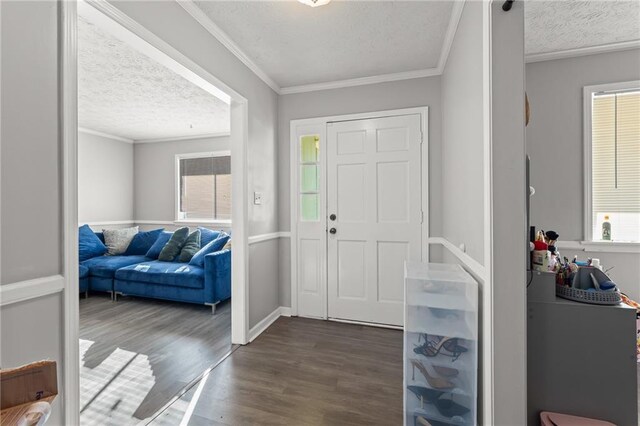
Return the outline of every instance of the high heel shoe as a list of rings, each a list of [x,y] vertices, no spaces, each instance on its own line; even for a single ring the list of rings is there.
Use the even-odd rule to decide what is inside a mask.
[[[462,406],[462,405],[455,402],[451,399],[439,399],[434,402],[435,407],[436,407],[440,414],[446,417],[462,416],[470,411],[467,407]]]
[[[442,355],[454,357],[453,358],[452,362],[456,361],[463,353],[467,352],[468,349],[458,344],[458,338],[444,337],[440,337],[439,341],[435,343],[429,340],[426,333],[423,337],[426,342],[421,346],[417,346],[414,350],[415,353],[423,355],[427,357],[436,357],[442,350]]]
[[[435,389],[440,389],[445,390],[452,389],[456,386],[449,381],[445,379],[438,377],[431,376],[426,368],[420,361],[411,359],[411,363],[413,367],[413,380],[415,380],[415,369],[417,368],[423,375],[430,386]]]
[[[449,423],[442,422],[433,420],[427,420],[425,417],[418,415],[415,418],[415,426],[449,426]]]
[[[458,376],[459,372],[457,369],[453,368],[438,366],[433,365],[433,369],[437,372],[436,373],[443,377],[454,377]]]
[[[448,394],[450,395],[449,399],[440,399],[446,393],[444,392],[419,386],[408,386],[407,389],[413,393],[417,397],[421,404],[420,408],[424,409],[424,403],[433,404],[437,410],[442,416],[450,418],[457,416],[459,417],[471,411],[466,407],[453,401],[453,394]]]
[[[422,403],[432,403],[436,401],[439,397],[443,395],[444,392],[440,391],[419,386],[408,386],[407,389],[413,393]]]

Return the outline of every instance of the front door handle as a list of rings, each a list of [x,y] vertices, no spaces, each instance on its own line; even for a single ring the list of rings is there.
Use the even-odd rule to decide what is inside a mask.
[[[337,231],[336,228],[330,228],[329,233],[332,234],[336,234]]]

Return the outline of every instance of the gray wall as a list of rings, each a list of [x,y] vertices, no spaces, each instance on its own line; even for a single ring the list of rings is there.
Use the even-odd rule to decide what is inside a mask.
[[[2,254],[0,258],[0,284],[4,285],[25,280],[61,274],[63,260],[62,239],[60,146],[58,120],[57,2],[0,2],[1,34],[1,122],[0,227]],[[64,369],[62,331],[62,292],[2,307],[0,311],[0,366],[8,368],[47,358],[58,361],[58,374],[61,379]],[[49,421],[51,425],[63,424],[63,401],[64,390],[54,403],[53,413]],[[38,241],[37,262],[32,254],[34,241]]]
[[[89,222],[122,221],[132,221],[134,217],[133,199],[134,201],[133,170],[134,149],[132,144],[100,136],[79,132],[78,137],[78,221],[80,225]]]
[[[584,221],[583,210],[584,195],[583,164],[583,86],[635,80],[640,79],[640,50],[631,50],[526,64],[526,86],[531,108],[531,120],[526,130],[527,152],[531,158],[531,183],[537,191],[531,199],[531,223],[539,228],[556,230],[560,235],[560,241],[584,241],[583,228]],[[611,277],[633,298],[640,301],[640,253],[622,253],[581,252],[564,248],[562,255],[600,258],[605,267],[615,267],[610,272]]]
[[[430,161],[429,168],[430,186],[429,190],[431,207],[430,216],[431,231],[433,235],[440,235],[442,222],[440,205],[441,193],[440,179],[441,173],[441,119],[440,96],[440,76],[337,89],[280,96],[279,105],[279,152],[278,156],[279,174],[279,216],[280,230],[290,231],[290,120],[395,109],[414,107],[429,106],[429,151]],[[280,239],[280,305],[291,306],[290,293],[290,240]]]
[[[176,2],[158,1],[119,1],[112,4],[225,83],[248,99],[249,122],[248,157],[249,174],[248,179],[249,194],[258,191],[263,193],[262,205],[249,204],[249,236],[274,232],[278,232],[277,177],[277,94],[243,64],[216,39],[200,25]],[[278,294],[277,279],[273,270],[261,268],[250,249],[249,263],[250,275],[249,292],[250,306],[260,312],[271,312],[279,306],[270,299],[259,299],[251,289],[258,285],[254,280],[259,280],[265,286],[271,286],[270,290],[274,294]],[[250,321],[250,327],[255,325],[255,321]]]
[[[230,137],[223,137],[136,144],[134,146],[134,174],[133,179],[135,190],[135,221],[151,220],[160,221],[175,221],[175,155],[180,154],[195,153],[230,150]]]
[[[441,208],[443,236],[455,245],[465,244],[467,253],[480,263],[484,263],[483,165],[483,122],[482,21],[482,6],[480,2],[466,2],[442,78],[442,199]]]

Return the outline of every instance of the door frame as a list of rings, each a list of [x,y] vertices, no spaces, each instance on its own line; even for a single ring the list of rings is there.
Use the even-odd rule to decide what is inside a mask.
[[[112,24],[123,28],[133,36],[138,47],[143,49],[164,65],[218,97],[228,99],[230,106],[231,136],[231,164],[233,172],[232,189],[232,216],[234,244],[234,254],[232,259],[231,338],[233,344],[247,344],[249,340],[248,263],[248,161],[248,100],[202,67],[105,0],[84,0],[82,7],[92,7],[112,21]],[[78,243],[77,239],[78,221],[77,208],[78,204],[77,141],[78,128],[77,117],[77,30],[78,2],[62,1],[59,5],[59,51],[60,135],[62,147],[63,232],[64,255],[63,274],[65,282],[63,303],[64,359],[62,383],[65,425],[79,425],[80,368],[79,349],[79,314]]]
[[[291,313],[293,317],[298,315],[298,233],[297,227],[299,209],[298,200],[299,175],[298,168],[298,142],[296,134],[299,127],[313,127],[318,129],[324,140],[326,147],[327,124],[333,122],[350,121],[419,114],[420,118],[422,135],[421,154],[421,204],[423,215],[421,238],[422,262],[429,261],[429,126],[429,106],[417,107],[341,115],[327,116],[314,118],[291,120],[290,125],[290,256]],[[325,271],[321,283],[324,287],[323,302],[324,315],[322,319],[328,320],[327,276]],[[323,178],[326,183],[326,150],[320,154],[322,160]],[[326,212],[321,212],[320,224],[326,228],[327,222]],[[326,262],[327,252],[324,253],[325,261],[324,267],[326,270]]]

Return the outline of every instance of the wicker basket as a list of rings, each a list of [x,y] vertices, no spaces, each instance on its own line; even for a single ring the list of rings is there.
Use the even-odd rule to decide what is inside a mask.
[[[594,287],[591,277],[592,273],[599,283],[610,280],[606,274],[598,269],[593,267],[580,267],[573,278],[571,286],[561,285],[556,284],[556,296],[578,302],[603,305],[617,305],[622,301],[619,290],[611,291],[593,291]]]

